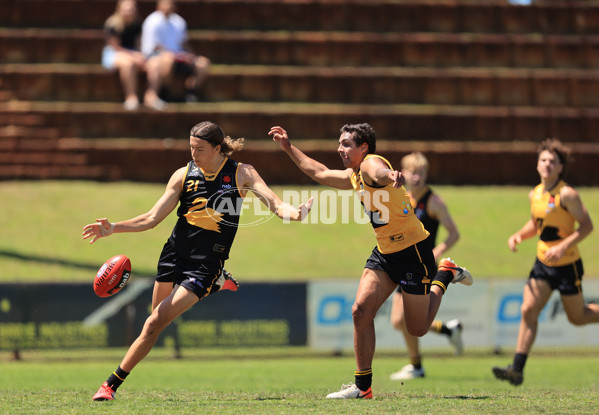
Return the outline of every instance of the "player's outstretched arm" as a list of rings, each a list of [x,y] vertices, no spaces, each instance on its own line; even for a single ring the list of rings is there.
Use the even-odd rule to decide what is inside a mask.
[[[273,141],[279,142],[280,146],[289,156],[292,160],[305,174],[318,183],[341,189],[352,189],[350,178],[351,176],[351,169],[339,170],[330,169],[323,164],[309,157],[295,146],[291,144],[287,133],[281,126],[273,126],[268,134],[273,136]]]
[[[363,178],[370,184],[375,184],[379,186],[385,186],[392,184],[394,188],[400,188],[405,182],[405,176],[399,171],[391,169],[379,158],[368,158],[362,162],[360,168]]]
[[[83,228],[83,239],[91,239],[89,243],[92,244],[100,238],[109,236],[113,233],[136,232],[144,231],[153,228],[163,221],[172,211],[177,206],[182,189],[182,181],[184,177],[186,168],[181,168],[174,173],[171,177],[162,196],[148,212],[128,220],[119,222],[112,223],[105,218],[96,219],[96,223],[87,224]]]
[[[299,221],[303,220],[309,214],[314,198],[310,198],[307,202],[303,203],[297,208],[283,201],[269,188],[253,166],[246,164],[242,164],[239,169],[238,176],[243,188],[250,188],[254,193],[262,202],[266,206],[275,214],[282,219],[288,220]]]

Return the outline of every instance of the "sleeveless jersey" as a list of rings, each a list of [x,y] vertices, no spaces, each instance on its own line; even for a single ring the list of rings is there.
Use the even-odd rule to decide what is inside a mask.
[[[534,188],[531,200],[531,212],[536,224],[538,233],[540,238],[537,244],[537,257],[543,264],[553,267],[570,264],[580,259],[580,254],[577,246],[570,247],[558,261],[548,261],[545,256],[547,249],[557,244],[562,240],[574,232],[575,220],[573,216],[561,205],[560,195],[561,189],[567,184],[561,180],[554,188],[546,192],[542,183]]]
[[[424,240],[428,237],[429,233],[415,215],[413,206],[407,193],[403,186],[397,189],[391,184],[379,187],[369,185],[364,182],[361,172],[353,172],[351,178],[352,186],[358,195],[365,212],[370,219],[377,239],[377,247],[381,253],[386,254],[397,252]],[[366,156],[365,160],[371,157],[379,158],[392,170],[391,164],[381,156],[371,154]]]
[[[429,245],[431,250],[435,247],[439,224],[438,220],[428,215],[427,207],[430,198],[433,194],[432,190],[428,187],[427,190],[423,196],[417,201],[414,198],[410,197],[413,206],[415,206],[414,211],[416,216],[422,223],[424,227],[430,234],[426,241],[427,245]]]
[[[169,239],[178,256],[195,260],[223,260],[227,258],[237,230],[243,199],[237,185],[238,162],[226,158],[215,174],[207,174],[192,161],[188,163],[180,199],[180,204],[177,212],[178,220]]]

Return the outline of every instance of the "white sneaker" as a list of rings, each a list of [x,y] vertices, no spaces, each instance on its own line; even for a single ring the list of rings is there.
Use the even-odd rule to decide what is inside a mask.
[[[462,333],[463,328],[462,324],[459,320],[455,319],[447,322],[446,327],[451,330],[451,334],[448,338],[449,342],[455,349],[455,354],[460,356],[463,352],[463,348]]]
[[[138,109],[139,107],[139,100],[136,98],[128,98],[124,101],[123,105],[124,109],[128,111],[133,111]]]
[[[452,272],[453,278],[452,283],[460,283],[469,286],[473,284],[473,278],[469,271],[466,268],[457,266],[454,261],[450,258],[443,258],[439,263],[438,269]]]
[[[327,399],[372,399],[372,389],[370,388],[365,392],[361,391],[355,384],[351,384],[347,385],[344,384],[340,391],[331,393],[326,396]]]
[[[391,374],[390,377],[391,380],[408,380],[417,378],[421,378],[425,377],[425,372],[423,366],[419,369],[415,368],[413,364],[408,364],[399,371]]]

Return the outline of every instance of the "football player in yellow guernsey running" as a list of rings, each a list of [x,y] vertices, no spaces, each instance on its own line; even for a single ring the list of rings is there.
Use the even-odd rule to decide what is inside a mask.
[[[145,322],[140,335],[132,344],[118,367],[101,386],[92,399],[96,401],[113,400],[117,390],[135,366],[143,360],[153,347],[162,331],[176,318],[204,298],[223,289],[236,290],[237,284],[223,268],[234,240],[242,210],[242,202],[248,191],[252,191],[275,215],[283,219],[299,221],[306,217],[311,207],[312,199],[296,208],[282,201],[266,184],[254,167],[230,159],[229,155],[243,147],[243,139],[232,140],[219,126],[208,120],[195,125],[191,130],[189,140],[192,160],[172,174],[164,193],[149,211],[131,219],[111,223],[105,217],[83,227],[83,239],[91,238],[90,243],[117,233],[146,231],[158,225],[179,205],[177,212],[178,219],[160,255],[152,302],[152,312]]]
[[[285,130],[278,126],[272,127],[269,133],[274,139],[304,173],[319,183],[340,189],[355,189],[375,231],[377,244],[367,261],[361,277],[352,312],[354,327],[354,342],[356,365],[355,384],[344,385],[340,391],[328,394],[327,398],[341,399],[354,398],[372,398],[372,363],[375,350],[375,336],[374,317],[381,306],[400,284],[404,294],[404,307],[407,330],[413,335],[422,336],[427,333],[441,303],[442,297],[450,282],[472,285],[472,277],[466,269],[459,267],[448,258],[441,259],[438,272],[432,249],[424,241],[430,235],[418,219],[403,184],[405,180],[402,174],[393,168],[387,160],[376,154],[376,136],[374,130],[368,123],[342,126],[337,151],[344,165],[345,170],[334,170],[309,157],[291,143]]]
[[[498,379],[507,381],[514,385],[520,385],[523,381],[523,370],[536,336],[539,316],[554,290],[559,290],[563,307],[570,322],[577,326],[599,322],[599,304],[585,304],[581,284],[583,273],[583,266],[577,244],[589,235],[593,229],[592,221],[577,191],[566,183],[564,179],[569,162],[571,150],[556,139],[547,139],[539,145],[537,168],[541,181],[529,194],[531,206],[531,217],[520,230],[509,237],[508,242],[509,248],[515,252],[522,241],[539,235],[537,246],[537,257],[524,289],[521,310],[521,319],[515,355],[512,364],[504,368],[494,367],[493,372]]]

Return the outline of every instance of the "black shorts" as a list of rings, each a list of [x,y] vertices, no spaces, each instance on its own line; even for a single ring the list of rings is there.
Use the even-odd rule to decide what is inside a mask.
[[[573,263],[563,266],[552,267],[544,264],[537,258],[528,278],[546,281],[550,286],[552,290],[556,289],[563,295],[573,295],[582,293],[582,288],[581,284],[584,271],[583,268],[582,260],[580,259]]]
[[[437,269],[433,253],[430,249],[426,249],[424,241],[416,244],[397,252],[389,254],[382,254],[376,246],[372,252],[366,263],[365,268],[385,271],[394,283],[399,284],[398,290],[404,290],[407,294],[426,295],[430,292],[430,286]]]
[[[224,260],[204,261],[191,260],[179,257],[169,242],[164,245],[158,264],[156,281],[161,282],[171,282],[175,285],[179,285],[191,291],[198,296],[199,300],[210,294],[216,281],[217,281],[224,265]]]

